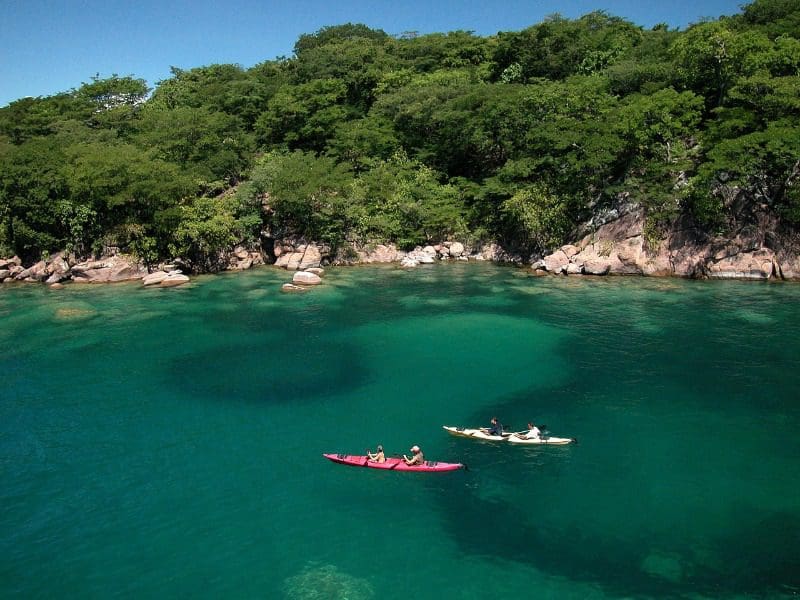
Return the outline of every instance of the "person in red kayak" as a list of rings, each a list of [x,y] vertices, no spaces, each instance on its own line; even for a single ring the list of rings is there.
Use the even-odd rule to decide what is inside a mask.
[[[367,450],[368,460],[371,462],[384,463],[386,460],[383,449],[382,445],[378,445],[374,454]]]
[[[412,453],[411,459],[404,454],[403,459],[406,465],[410,466],[417,465],[423,465],[425,460],[423,453],[418,445],[413,445],[410,450]]]

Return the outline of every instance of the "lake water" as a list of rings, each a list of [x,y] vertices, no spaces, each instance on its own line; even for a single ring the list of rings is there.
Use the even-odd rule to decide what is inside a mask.
[[[144,289],[138,285],[70,286],[58,292],[39,286],[1,286],[0,304],[0,597],[179,597],[404,599],[485,598],[487,594],[537,598],[790,597],[800,594],[800,291],[799,285],[633,278],[535,278],[525,271],[488,264],[449,264],[408,270],[391,267],[330,268],[323,285],[298,296],[279,292],[289,274],[273,268],[199,278],[181,289]],[[382,472],[336,465],[322,458],[322,452],[362,453],[380,442],[391,455],[419,443],[429,460],[465,462],[469,470],[442,474]],[[557,436],[578,437],[578,446],[529,448],[450,437],[441,425],[485,426],[493,415],[519,430],[532,418]]]

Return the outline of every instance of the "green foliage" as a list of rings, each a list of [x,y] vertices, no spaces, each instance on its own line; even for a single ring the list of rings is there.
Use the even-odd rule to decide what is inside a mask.
[[[393,241],[406,248],[466,233],[463,204],[458,187],[441,183],[435,171],[399,152],[389,159],[376,164],[372,169],[360,175],[354,183],[351,193],[351,200],[361,208],[358,232],[362,238]]]
[[[346,106],[347,88],[345,82],[337,79],[320,79],[304,84],[283,88],[272,97],[265,112],[260,115],[255,124],[256,133],[260,142],[265,145],[280,146],[285,145],[292,149],[314,150],[318,152],[323,150],[328,139],[333,136],[336,126],[350,116],[353,111]]]
[[[566,19],[558,15],[549,16],[544,22],[519,32],[503,33],[498,34],[498,41],[494,56],[495,65],[493,73],[496,80],[512,65],[519,65],[523,82],[542,77],[557,81],[578,73],[589,74],[599,72],[614,63],[642,40],[642,29],[622,19],[597,11],[575,20]]]
[[[220,268],[220,255],[241,239],[242,233],[231,208],[224,199],[201,197],[179,207],[179,215],[169,248],[172,255],[187,258],[194,270],[215,271]]]
[[[291,232],[334,244],[342,239],[349,223],[344,192],[353,180],[347,167],[337,164],[331,157],[320,157],[308,152],[269,152],[259,159],[253,169],[250,181],[240,192],[242,199],[265,198],[266,210],[269,216],[269,223],[274,230],[285,234]]]
[[[744,6],[742,14],[735,18],[734,23],[742,29],[755,29],[763,32],[770,38],[774,39],[782,35],[790,35],[796,38],[800,36],[800,7],[795,0],[757,0]]]
[[[535,251],[544,252],[551,251],[564,243],[567,234],[572,225],[569,203],[556,195],[543,184],[531,184],[520,189],[501,204],[501,209],[507,228],[506,232],[515,246],[522,245]]]
[[[84,255],[108,245],[118,246],[150,263],[180,254],[198,270],[215,269],[231,244],[256,240],[263,231],[276,235],[296,234],[327,243],[396,241],[405,248],[454,236],[496,238],[520,251],[543,252],[561,243],[574,226],[614,199],[624,197],[645,207],[647,238],[652,240],[683,211],[690,210],[711,230],[735,223],[743,209],[734,192],[788,225],[800,221],[798,148],[800,112],[800,7],[791,0],[755,0],[735,16],[701,23],[681,32],[660,24],[648,30],[599,11],[572,20],[555,15],[522,31],[480,37],[469,31],[391,36],[358,23],[326,27],[298,39],[293,56],[252,66],[214,64],[186,70],[176,69],[150,93],[145,82],[132,76],[95,77],[75,89],[49,97],[22,99],[0,109],[0,253],[19,253],[26,261],[65,248]]]
[[[158,159],[176,164],[190,173],[200,182],[208,182],[220,179],[235,182],[247,166],[253,149],[253,141],[250,136],[243,132],[239,120],[235,117],[206,108],[180,107],[168,110],[155,104],[146,106],[139,119],[134,140],[138,145],[151,151]]]
[[[738,78],[751,75],[769,64],[772,44],[765,35],[755,31],[736,32],[724,22],[707,22],[696,25],[676,40],[672,47],[673,55],[676,63],[679,80],[688,88],[706,97],[709,107],[722,106],[725,102],[728,92]]]

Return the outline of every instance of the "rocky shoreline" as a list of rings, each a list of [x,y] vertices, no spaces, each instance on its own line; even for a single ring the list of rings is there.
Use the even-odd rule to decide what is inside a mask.
[[[764,233],[768,228],[752,228],[740,232],[733,238],[710,238],[687,221],[679,219],[662,239],[649,243],[644,228],[645,219],[642,211],[634,209],[595,228],[573,244],[569,244],[540,259],[528,259],[509,253],[494,242],[476,247],[457,241],[446,241],[405,252],[392,244],[352,245],[333,252],[330,247],[298,238],[277,239],[261,248],[237,247],[221,258],[221,271],[242,271],[258,265],[270,264],[297,272],[292,281],[283,286],[284,291],[300,291],[321,283],[325,266],[385,263],[395,263],[405,268],[442,261],[489,261],[529,265],[536,275],[634,275],[704,279],[776,280],[800,280],[800,240],[789,240]],[[144,286],[172,287],[182,285],[190,280],[181,261],[149,268],[130,255],[115,254],[96,260],[81,261],[65,253],[60,253],[26,267],[18,257],[0,259],[0,279],[4,284],[18,282],[44,283],[56,288],[66,283],[110,283],[140,280]]]

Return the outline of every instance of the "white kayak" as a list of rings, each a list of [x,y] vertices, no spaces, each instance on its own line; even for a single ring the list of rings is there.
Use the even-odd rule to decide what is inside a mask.
[[[501,436],[490,435],[487,430],[481,429],[475,429],[463,428],[448,426],[442,426],[450,434],[457,436],[473,438],[488,441],[505,441],[512,433],[508,433]]]
[[[516,444],[537,445],[566,445],[578,441],[574,438],[564,438],[549,436],[545,436],[533,438],[525,438],[524,435],[511,434],[506,440],[510,443]]]
[[[452,435],[488,441],[495,441],[499,442],[504,441],[515,444],[536,445],[566,445],[577,441],[573,438],[563,438],[548,436],[543,436],[535,438],[525,438],[526,431],[515,433],[505,433],[501,436],[489,435],[487,431],[483,429],[474,429],[446,426],[442,426],[446,431]]]

